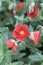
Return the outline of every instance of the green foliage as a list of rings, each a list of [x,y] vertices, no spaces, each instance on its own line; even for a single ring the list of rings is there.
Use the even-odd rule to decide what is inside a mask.
[[[30,4],[30,0],[22,0],[25,2],[25,5],[22,11],[20,13],[17,9],[17,6],[18,2],[23,1],[21,0],[0,0],[0,65],[43,65],[43,8],[40,6],[41,0],[34,0],[36,4],[37,6],[38,4],[39,10],[39,14],[36,18],[32,19],[28,17],[27,17],[26,13],[28,8]],[[29,28],[29,31],[32,32],[38,30],[40,30],[41,34],[40,35],[40,41],[38,45],[34,45],[32,42],[31,43],[29,39],[26,39],[20,42],[17,42],[18,46],[17,48],[17,52],[16,53],[14,52],[5,45],[5,40],[6,42],[9,38],[12,39],[13,39],[11,35],[11,31],[12,32],[14,28],[17,24],[27,24]],[[16,14],[15,12],[13,17],[10,13],[10,12],[12,9],[15,10]]]

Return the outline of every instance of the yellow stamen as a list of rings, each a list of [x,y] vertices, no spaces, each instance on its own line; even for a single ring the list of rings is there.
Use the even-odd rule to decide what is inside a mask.
[[[20,33],[22,36],[25,32],[24,31],[20,31]]]

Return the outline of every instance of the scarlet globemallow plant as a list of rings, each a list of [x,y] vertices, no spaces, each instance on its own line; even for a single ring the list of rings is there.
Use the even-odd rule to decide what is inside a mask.
[[[40,5],[41,1],[40,3],[38,2],[43,0],[0,0],[0,65],[43,65],[43,2],[41,7]]]

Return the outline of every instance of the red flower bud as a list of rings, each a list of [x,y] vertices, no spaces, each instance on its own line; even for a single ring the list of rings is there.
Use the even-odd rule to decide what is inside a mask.
[[[17,50],[17,44],[11,39],[5,42],[5,44],[10,48],[14,51],[12,52],[16,52]]]
[[[5,43],[9,48],[13,47],[14,43],[13,41],[12,43],[12,39],[10,39],[5,42]]]
[[[32,32],[32,34],[34,38],[35,39],[31,39],[32,42],[37,45],[39,43],[40,35],[40,31],[34,31],[36,32]]]
[[[29,9],[28,8],[27,15],[27,16],[31,18],[35,18],[39,13],[39,9],[38,6],[35,5],[34,8],[34,12],[33,13],[29,13]]]
[[[21,11],[22,10],[24,6],[24,2],[19,2],[17,6],[18,11]]]
[[[12,46],[12,51],[15,52],[17,51],[17,45],[15,43],[13,47]]]

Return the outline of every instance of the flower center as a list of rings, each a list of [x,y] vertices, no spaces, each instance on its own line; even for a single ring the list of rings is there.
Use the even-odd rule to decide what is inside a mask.
[[[20,33],[22,36],[25,32],[24,31],[20,31]]]

